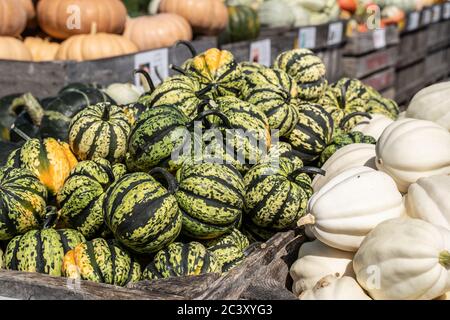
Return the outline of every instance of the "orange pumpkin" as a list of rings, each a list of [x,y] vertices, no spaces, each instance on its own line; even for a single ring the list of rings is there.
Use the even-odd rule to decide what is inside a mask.
[[[26,27],[27,19],[27,13],[25,9],[22,5],[18,5],[17,0],[0,0],[0,36],[11,36],[15,37],[20,35]]]
[[[182,16],[187,19],[196,33],[211,35],[216,35],[225,29],[228,23],[228,11],[226,5],[220,0],[161,0],[159,6],[159,12],[164,13],[174,13]]]
[[[127,38],[134,42],[140,50],[150,50],[159,48],[170,47],[180,40],[184,40],[188,41],[192,40],[192,30],[190,25],[186,19],[178,15],[167,13],[153,16],[144,16],[128,20],[124,35]]]
[[[32,57],[31,53],[27,47],[25,46],[23,42],[15,38],[11,37],[4,37],[0,36],[0,60],[11,60],[28,61],[32,61]]]
[[[23,4],[22,5],[26,11],[27,15],[27,26],[30,27],[34,27],[36,23],[35,19],[36,17],[36,13],[34,5],[33,0],[21,0],[19,1]]]
[[[127,12],[125,7],[121,0],[40,0],[37,8],[39,24],[44,31],[53,37],[60,39],[66,39],[73,35],[84,34],[89,34],[92,23],[96,23],[98,32],[101,33],[111,33],[122,34],[126,22]]]
[[[36,62],[45,61],[50,61],[55,60],[56,54],[60,46],[59,44],[54,42],[50,42],[48,39],[44,39],[36,37],[27,37],[24,41],[25,46],[30,50],[32,57],[33,61],[38,61]]]

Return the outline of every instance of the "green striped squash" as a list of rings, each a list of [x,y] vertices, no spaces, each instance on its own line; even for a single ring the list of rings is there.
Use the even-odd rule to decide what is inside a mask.
[[[6,268],[12,270],[27,272],[34,272],[46,274],[53,276],[62,276],[62,267],[64,256],[67,252],[71,250],[79,244],[85,241],[83,235],[76,231],[68,229],[58,230],[48,229],[36,230],[30,231],[23,235],[18,236],[11,240],[7,247],[5,255]]]
[[[126,165],[121,163],[117,163],[112,166],[112,169],[115,180],[117,180],[121,178],[126,174],[128,173]]]
[[[326,68],[322,60],[310,50],[306,49],[296,49],[294,50],[288,51],[281,54],[277,57],[274,63],[274,67],[284,71],[294,78],[299,88],[299,98],[304,101],[315,102],[319,101],[327,86],[326,73]]]
[[[0,269],[4,269],[5,267],[5,263],[3,253],[3,251],[0,247]]]
[[[301,104],[297,110],[299,114],[299,121],[295,128],[286,140],[301,154],[301,159],[306,163],[310,163],[316,160],[331,141],[334,130],[334,124],[333,119],[329,113],[318,104],[304,103],[306,104]]]
[[[305,212],[309,198],[313,195],[313,190],[311,184],[311,178],[306,174],[311,172],[309,168],[301,167],[297,167],[293,162],[286,158],[280,158],[278,164],[268,163],[261,164],[251,169],[244,178],[246,191],[245,200],[245,212],[247,217],[251,220],[253,224],[259,227],[278,231],[282,231],[293,227],[298,220]]]
[[[211,93],[220,96],[228,96],[226,95],[238,96],[243,84],[243,77],[241,68],[231,52],[224,50],[222,51],[216,48],[212,48],[195,57],[185,66],[187,75],[196,79],[204,86],[213,86]]]
[[[183,215],[183,233],[188,236],[195,239],[213,239],[229,232],[235,227],[240,225],[244,203],[244,187],[241,174],[233,166],[226,164],[221,164],[210,162],[204,162],[202,163],[185,163],[181,169],[177,172],[177,179],[179,186],[176,196],[179,205]]]
[[[141,103],[137,102],[138,103],[132,103],[128,105],[122,106],[123,110],[125,114],[128,118],[128,121],[132,127],[133,127],[138,120],[139,118],[148,108],[147,106]]]
[[[258,12],[249,6],[238,5],[236,6],[228,6],[229,21],[226,30],[220,34],[219,38],[219,42],[223,44],[248,40],[256,39],[259,35],[261,26],[259,20]]]
[[[258,226],[253,223],[249,217],[246,217],[243,222],[242,231],[242,232],[249,240],[251,244],[262,243],[267,241],[272,238],[272,237],[278,233],[277,231],[267,228],[263,228]]]
[[[120,162],[126,154],[128,137],[131,130],[129,119],[121,108],[109,103],[100,103],[88,107],[76,115],[72,120],[69,130],[69,137],[70,147],[79,160],[91,160],[95,158],[102,158],[106,159],[112,163]]]
[[[149,171],[152,167],[162,166],[172,158],[172,153],[176,150],[181,149],[191,137],[190,128],[192,121],[178,109],[170,106],[162,106],[158,107],[152,107],[143,114],[135,125],[130,135],[128,146],[128,152],[126,160],[127,166],[130,171]]]
[[[140,281],[141,275],[141,268],[139,263],[135,262],[128,252],[122,249],[115,240],[107,240],[99,238],[94,240],[82,243],[78,245],[73,249],[66,253],[63,262],[62,270],[64,276],[68,278],[85,280],[98,283],[102,283],[119,286],[124,286],[130,283],[134,283]]]
[[[260,71],[266,69],[267,67],[255,62],[243,61],[245,62],[241,62],[240,64],[244,78],[248,75],[252,74],[252,73]]]
[[[206,245],[209,251],[215,255],[222,267],[222,272],[227,272],[242,263],[245,258],[245,251],[250,244],[249,239],[237,229],[233,229],[231,233],[223,236],[214,240],[207,241]]]
[[[291,133],[298,121],[298,115],[296,109],[298,102],[297,98],[298,94],[297,86],[290,76],[280,70],[274,70],[266,68],[245,76],[245,84],[242,90],[241,95],[242,99],[252,104],[265,113],[268,119],[271,130],[279,130],[278,136],[286,136]]]
[[[273,163],[277,165],[280,157],[289,158],[296,166],[302,167],[303,165],[302,154],[294,149],[290,143],[281,141],[277,141],[279,142],[272,144],[267,155],[263,157],[259,164],[266,163]]]
[[[26,169],[19,169],[8,167],[4,167],[0,169],[0,240],[8,240],[19,234],[23,234],[33,229],[37,229],[41,224],[45,217],[46,211],[47,189],[32,172]]]
[[[163,173],[164,178],[168,181],[169,189],[167,189],[153,178],[150,174],[142,173],[127,174],[113,184],[106,193],[103,205],[103,211],[106,224],[112,232],[117,240],[127,247],[138,253],[150,253],[159,251],[177,238],[181,230],[182,223],[180,211],[174,193],[176,189],[176,180],[164,170],[156,168],[151,173]]]
[[[60,223],[62,227],[74,229],[82,233],[87,239],[91,239],[96,236],[104,224],[102,206],[103,196],[110,185],[114,182],[115,178],[112,167],[108,161],[104,159],[98,158],[99,159],[80,162],[72,171],[61,190],[56,197],[60,208]]]
[[[197,242],[185,243],[173,243],[163,250],[157,253],[153,261],[144,269],[142,278],[145,280],[155,280],[167,278],[186,276],[196,276],[209,273],[221,273],[221,266],[219,260],[201,244]]]
[[[384,115],[394,120],[396,120],[400,114],[400,110],[397,103],[393,100],[384,98],[380,95],[376,96],[370,98],[367,103],[366,108],[366,112],[373,114],[379,114]]]

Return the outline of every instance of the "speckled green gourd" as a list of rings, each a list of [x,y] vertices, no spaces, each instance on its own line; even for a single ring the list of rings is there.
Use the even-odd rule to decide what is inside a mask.
[[[115,178],[112,166],[107,160],[98,158],[96,160],[80,162],[72,171],[61,190],[57,196],[57,200],[60,207],[60,225],[64,227],[74,229],[82,233],[87,239],[91,239],[96,236],[101,229],[104,223],[102,207],[103,196],[110,185],[114,182]]]
[[[46,214],[46,209],[47,189],[32,172],[26,169],[17,169],[9,167],[4,167],[0,169],[0,240],[8,240],[19,234],[23,234],[40,226]]]
[[[241,98],[250,103],[265,113],[268,119],[271,130],[278,130],[278,136],[286,136],[291,133],[298,121],[298,115],[295,109],[298,103],[298,90],[297,86],[291,77],[283,71],[266,68],[245,76],[245,84],[241,93]]]
[[[11,240],[7,247],[5,255],[5,261],[7,269],[25,272],[34,272],[47,274],[53,276],[62,276],[62,267],[64,255],[69,251],[79,244],[85,241],[83,235],[75,230],[67,229],[58,230],[50,229],[32,230],[23,235],[18,236]]]
[[[98,283],[102,283],[119,286],[124,286],[130,283],[134,283],[140,281],[141,275],[141,268],[139,263],[135,262],[132,257],[113,240],[107,240],[99,238],[79,244],[65,255],[63,263],[63,275],[68,278],[85,280]]]
[[[193,276],[210,273],[221,273],[221,264],[214,254],[209,251],[201,244],[197,242],[186,243],[188,244],[178,243],[173,243],[163,250],[157,253],[153,262],[148,265],[143,272],[143,280],[155,280],[174,277],[187,276]]]
[[[295,165],[295,163],[286,158],[280,158],[278,164],[270,163],[264,163],[256,166],[250,170],[244,178],[246,191],[245,200],[245,211],[246,215],[256,226],[281,231],[293,227],[298,220],[305,212],[309,198],[312,196],[313,190],[311,184],[311,179],[307,174],[302,172],[302,168]]]
[[[239,227],[241,220],[244,203],[244,187],[241,174],[232,165],[205,162],[200,164],[192,163],[186,163],[177,173],[177,179],[179,186],[176,196],[179,205],[183,214],[183,233],[188,236],[195,239],[213,239],[227,233],[235,227]]]
[[[208,241],[204,244],[208,247],[208,250],[214,254],[218,260],[222,267],[222,272],[227,272],[240,264],[245,258],[245,253],[246,248],[250,245],[249,239],[237,229],[233,229],[231,233],[214,240]]]
[[[327,87],[326,72],[326,68],[322,60],[309,49],[295,49],[283,53],[278,56],[274,63],[274,67],[282,70],[294,78],[298,86],[299,98],[304,101],[313,102],[318,102]]]
[[[125,175],[111,186],[106,193],[103,205],[103,210],[105,222],[114,235],[117,240],[127,247],[138,253],[152,253],[160,250],[176,239],[180,232],[182,223],[180,210],[177,204],[177,201],[173,194],[176,186],[171,186],[169,190],[164,187],[149,174],[145,173],[134,173]]]
[[[244,61],[245,62],[241,62],[240,64],[244,77],[258,71],[268,68],[260,64],[254,62]]]
[[[107,103],[99,103],[99,104],[88,107],[77,114],[72,120],[69,130],[69,140],[71,149],[79,160],[91,160],[97,158],[103,158],[113,163],[121,162],[125,156],[127,148],[127,142],[131,129],[130,120],[121,107]]]

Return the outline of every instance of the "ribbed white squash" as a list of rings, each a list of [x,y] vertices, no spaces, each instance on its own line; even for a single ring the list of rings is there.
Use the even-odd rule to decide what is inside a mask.
[[[344,171],[354,167],[366,166],[375,169],[377,168],[375,163],[376,157],[375,146],[371,144],[365,144],[357,143],[355,144],[351,144],[344,147],[335,152],[325,163],[322,168],[326,172],[325,176],[320,175],[316,175],[312,183],[314,191],[317,192],[329,181]]]
[[[420,179],[409,187],[408,193],[405,197],[405,205],[407,212],[410,217],[424,220],[436,225],[444,227],[450,230],[450,176],[434,176]]]
[[[294,281],[293,288],[293,293],[297,296],[304,291],[307,290],[313,289],[319,280],[330,274],[340,277],[346,276],[355,277],[352,264],[353,253],[343,251],[327,246],[318,240],[306,243],[302,245],[299,251],[298,259],[292,266],[290,270],[290,275]]]
[[[121,105],[125,105],[137,102],[139,98],[144,92],[133,84],[125,83],[116,83],[110,85],[104,92],[109,95],[117,104]]]
[[[378,140],[386,128],[394,122],[393,120],[383,115],[379,114],[374,114],[371,119],[367,119],[360,123],[355,127],[354,127],[352,131],[360,131],[366,135],[371,136]]]
[[[450,132],[450,82],[444,82],[430,86],[419,91],[412,100],[406,112],[406,116],[409,118],[419,119],[432,121],[442,126]]]
[[[405,120],[397,121],[390,125],[383,133],[378,142],[376,147],[377,159],[377,168],[389,174],[396,182],[400,191],[406,193],[410,185],[423,177],[427,177],[435,175],[450,175],[450,133],[442,127],[434,123],[429,121],[410,119]]]
[[[372,300],[363,290],[359,285],[356,280],[350,277],[344,277],[340,278],[330,275],[320,280],[314,288],[303,292],[298,299],[303,300]]]
[[[365,239],[355,256],[353,264],[358,282],[369,294],[373,298],[377,300],[391,299],[400,300],[430,300],[439,297],[450,290],[450,231],[418,219],[403,218],[387,221],[377,226]]]
[[[318,239],[328,245],[341,250],[356,252],[366,235],[381,222],[405,215],[402,196],[398,191],[395,182],[386,174],[367,167],[357,167],[345,171],[331,180],[317,193],[310,200],[308,206],[308,215],[299,221],[299,225],[312,223],[311,230]]]
[[[450,300],[450,291],[448,292],[447,292],[443,295],[434,300]]]
[[[262,3],[259,9],[259,17],[261,25],[274,28],[277,27],[292,27],[295,23],[296,18],[292,11],[290,10],[290,6],[283,2],[278,0],[270,0]]]

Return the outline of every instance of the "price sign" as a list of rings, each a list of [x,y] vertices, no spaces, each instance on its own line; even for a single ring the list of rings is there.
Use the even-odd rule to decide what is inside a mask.
[[[375,29],[373,33],[374,48],[379,49],[386,47],[386,29]]]
[[[422,21],[422,25],[424,25],[425,26],[430,24],[432,20],[432,11],[429,9],[423,11]]]
[[[432,22],[435,23],[440,21],[441,17],[442,10],[442,6],[438,5],[437,5],[433,7],[433,13]]]
[[[341,43],[343,38],[344,25],[340,22],[335,22],[337,23],[332,23],[329,25],[328,32],[328,39],[327,43],[329,46],[336,45]]]
[[[420,13],[418,12],[412,12],[410,15],[409,13],[407,30],[410,31],[418,29],[420,21]]]
[[[249,61],[258,63],[268,67],[271,65],[271,40],[269,39],[264,39],[266,40],[256,41],[251,43],[250,48],[250,56]]]
[[[445,3],[444,6],[443,16],[446,20],[450,19],[450,3]]]
[[[152,51],[144,52],[136,55],[134,63],[135,70],[139,69],[143,69],[149,72],[154,83],[156,85],[169,76],[169,51],[166,47],[165,49],[161,49]],[[135,84],[140,87],[144,86],[142,82],[139,74],[137,74],[135,78]]]
[[[317,29],[314,27],[306,27],[308,28],[303,28],[299,29],[298,42],[298,47],[301,48],[311,49],[315,48],[316,44],[316,39]]]

